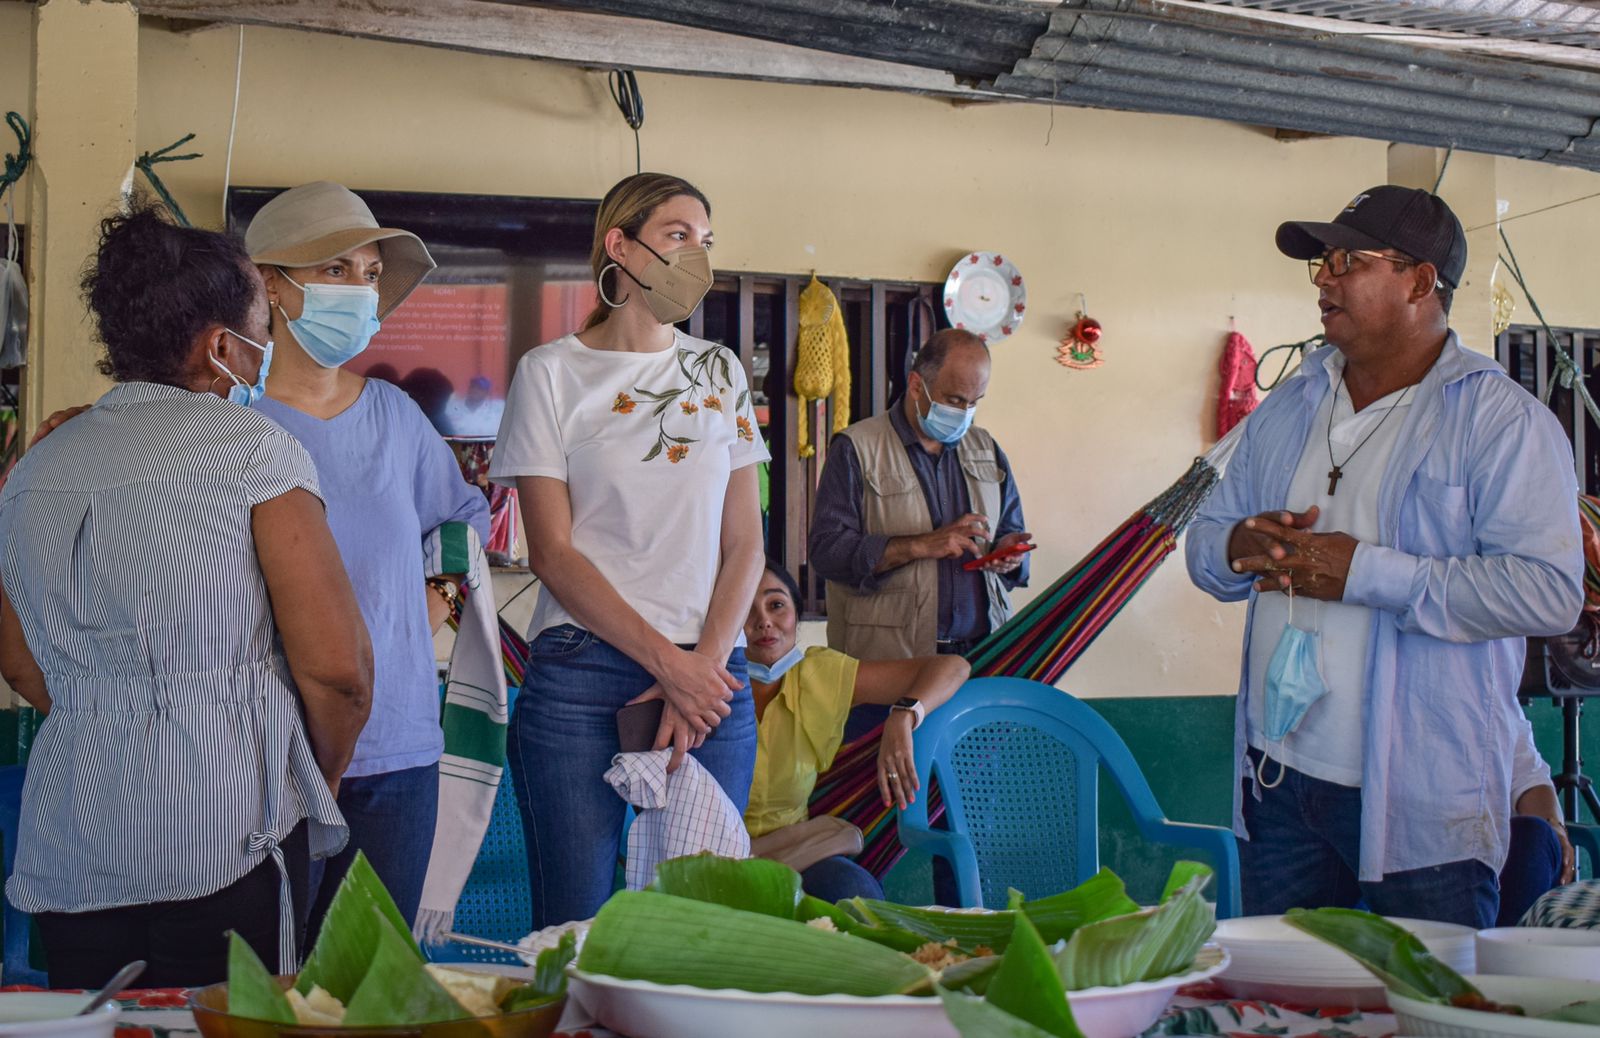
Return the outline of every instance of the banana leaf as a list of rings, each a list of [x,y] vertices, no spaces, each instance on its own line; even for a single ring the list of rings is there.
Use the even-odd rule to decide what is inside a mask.
[[[229,931],[228,1013],[235,1016],[293,1025],[297,1020],[281,986],[264,965],[251,947],[238,933]]]
[[[839,994],[873,996],[931,991],[932,971],[889,948],[842,933],[830,932],[795,921],[646,890],[617,892],[598,912],[578,959],[579,968],[588,972],[661,983],[762,992],[786,991],[804,995]]]
[[[690,899],[720,904],[734,908],[790,920],[795,919],[802,897],[800,876],[792,868],[779,862],[761,858],[735,859],[704,853],[667,860],[657,865],[656,878],[650,890]]]
[[[325,915],[317,941],[294,985],[303,994],[308,994],[313,985],[318,985],[347,1005],[367,974],[385,926],[394,931],[416,962],[422,964],[425,958],[394,902],[364,854],[357,851]]]
[[[1075,1022],[1062,982],[1043,940],[1025,913],[1017,913],[1015,921],[1015,930],[1004,958],[989,984],[985,997],[987,1003],[1058,1038],[1085,1038]]]
[[[532,982],[507,992],[499,1002],[502,1012],[510,1013],[552,1002],[566,993],[566,979],[565,967],[576,958],[575,934],[570,930],[562,934],[557,945],[539,952],[535,964],[535,974]]]
[[[1183,972],[1191,966],[1198,951],[1215,930],[1214,910],[1200,894],[1211,875],[1211,869],[1181,862],[1174,870],[1190,877],[1158,907],[1091,923],[1078,928],[1054,956],[1058,973],[1067,990],[1127,984]]]
[[[1013,896],[1011,909],[984,913],[966,912],[940,908],[913,908],[882,901],[857,898],[841,903],[842,908],[874,931],[892,936],[908,933],[917,935],[921,942],[943,943],[954,938],[958,948],[969,954],[982,945],[998,953],[1005,951],[1015,931],[1015,918],[1019,911],[1026,915],[1048,945],[1067,938],[1084,924],[1138,911],[1139,906],[1127,897],[1124,884],[1111,870],[1103,868],[1093,877],[1071,890],[1032,901],[1023,901]],[[872,932],[851,930],[868,939],[877,939]]]
[[[469,1018],[471,1014],[427,972],[422,961],[414,956],[415,945],[407,931],[397,930],[375,906],[372,910],[376,936],[371,961],[364,977],[347,1002],[342,1027],[408,1026]]]
[[[1435,958],[1415,936],[1383,917],[1359,910],[1337,908],[1297,909],[1286,912],[1284,919],[1288,924],[1344,951],[1381,980],[1388,990],[1416,1000],[1450,1005],[1454,999],[1483,999],[1481,993],[1449,966]]]

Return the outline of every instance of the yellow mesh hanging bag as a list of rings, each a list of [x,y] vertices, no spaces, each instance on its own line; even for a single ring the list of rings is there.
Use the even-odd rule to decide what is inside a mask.
[[[831,397],[833,402],[833,433],[841,432],[850,422],[849,396],[851,385],[849,345],[840,306],[834,294],[814,276],[798,298],[798,329],[793,389],[799,399],[797,441],[799,458],[813,457],[815,451],[810,441],[808,423],[813,401]]]

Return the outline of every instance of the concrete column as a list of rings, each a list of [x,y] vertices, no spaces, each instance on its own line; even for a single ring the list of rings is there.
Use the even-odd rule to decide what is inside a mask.
[[[35,156],[29,179],[29,257],[31,309],[28,365],[23,379],[24,430],[55,409],[96,400],[109,385],[94,369],[100,352],[78,290],[80,271],[95,245],[98,221],[114,209],[135,155],[137,96],[138,13],[132,3],[101,0],[42,0],[34,6],[34,102],[31,117]]]
[[[1468,262],[1461,284],[1455,293],[1450,322],[1467,347],[1493,355],[1491,280],[1499,244],[1495,229],[1497,198],[1495,157],[1460,151],[1451,154],[1446,165],[1445,150],[1405,144],[1391,144],[1388,153],[1389,182],[1433,191],[1436,181],[1439,185],[1438,194],[1447,202],[1468,231]]]

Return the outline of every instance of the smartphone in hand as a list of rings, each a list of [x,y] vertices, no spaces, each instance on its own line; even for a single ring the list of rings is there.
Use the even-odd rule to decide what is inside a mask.
[[[1032,551],[1038,546],[1032,542],[1019,542],[1005,548],[996,550],[978,558],[967,561],[962,568],[967,571],[975,571],[990,563],[1007,559]]]
[[[625,706],[615,714],[621,752],[640,752],[652,750],[664,714],[665,700],[658,698]]]

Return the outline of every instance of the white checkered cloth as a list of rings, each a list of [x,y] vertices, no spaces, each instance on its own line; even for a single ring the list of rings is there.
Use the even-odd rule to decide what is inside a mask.
[[[668,776],[666,769],[672,750],[618,753],[603,777],[620,796],[639,810],[628,837],[625,885],[631,890],[642,889],[653,881],[658,862],[708,851],[723,857],[748,858],[751,844],[740,812],[708,771],[691,756],[686,756],[679,770]]]

